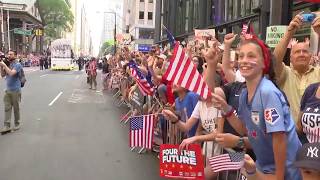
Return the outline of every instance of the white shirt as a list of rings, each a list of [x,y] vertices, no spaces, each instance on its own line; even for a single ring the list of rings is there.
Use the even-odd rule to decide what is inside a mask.
[[[211,107],[207,107],[206,102],[202,101],[198,101],[198,102],[195,107],[191,116],[192,117],[196,118],[201,120],[201,124],[204,130],[208,133],[214,132],[212,131],[215,130],[217,126],[216,127],[217,122],[217,118],[221,117],[221,112],[212,106]]]
[[[245,79],[241,74],[239,70],[236,70],[235,75],[235,82],[245,82]]]
[[[217,118],[221,118],[221,112],[212,106],[210,107],[207,106],[205,101],[198,101],[197,105],[195,107],[191,116],[192,117],[201,120],[201,124],[204,130],[205,130],[207,134],[213,132],[217,127]],[[211,141],[209,141],[204,143],[204,145],[202,149],[203,150],[203,154],[208,158],[217,155],[221,154],[221,147],[217,144]]]

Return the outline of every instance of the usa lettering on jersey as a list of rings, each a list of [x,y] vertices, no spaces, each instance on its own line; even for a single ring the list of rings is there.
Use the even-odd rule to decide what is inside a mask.
[[[303,131],[306,135],[307,138],[310,143],[319,142],[320,142],[320,115],[318,111],[320,110],[319,108],[314,108],[316,109],[311,108],[307,108],[304,112],[302,116],[301,122],[302,122]]]
[[[280,118],[280,116],[276,109],[274,108],[268,108],[270,109],[265,109],[264,113],[264,117],[266,122],[272,125],[276,123]]]

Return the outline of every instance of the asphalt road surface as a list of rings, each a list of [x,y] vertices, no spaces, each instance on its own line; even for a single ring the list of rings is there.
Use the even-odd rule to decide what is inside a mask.
[[[0,136],[0,180],[128,180],[154,180],[159,179],[159,169],[158,160],[153,153],[140,154],[130,151],[128,145],[128,125],[119,124],[119,117],[124,113],[124,109],[119,109],[114,105],[111,93],[105,93],[101,92],[100,76],[98,76],[98,90],[94,91],[89,89],[86,83],[86,77],[84,71],[75,71],[53,72],[49,70],[40,71],[36,68],[25,68],[27,80],[26,86],[22,91],[21,115],[22,127],[19,131]],[[2,129],[4,116],[3,97],[5,86],[5,79],[0,79],[0,125]]]

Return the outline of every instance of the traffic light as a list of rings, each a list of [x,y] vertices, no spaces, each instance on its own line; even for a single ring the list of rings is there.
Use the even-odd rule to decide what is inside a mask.
[[[38,36],[43,36],[43,30],[41,29],[36,29],[35,31],[35,35]]]

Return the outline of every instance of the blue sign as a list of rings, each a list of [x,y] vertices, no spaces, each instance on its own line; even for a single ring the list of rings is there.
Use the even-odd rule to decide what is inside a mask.
[[[149,52],[151,49],[151,45],[138,44],[138,51],[145,52]]]

